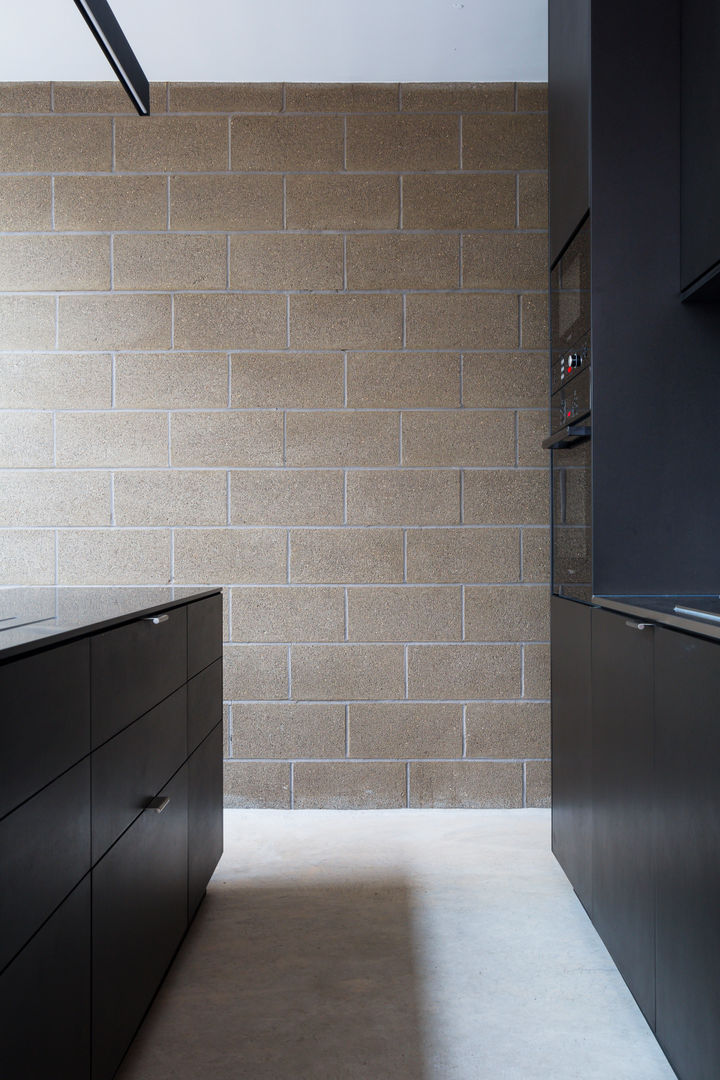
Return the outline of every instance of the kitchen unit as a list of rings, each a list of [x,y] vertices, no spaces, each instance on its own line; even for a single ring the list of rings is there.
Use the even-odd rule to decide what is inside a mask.
[[[107,1080],[114,1075],[198,907],[222,849],[222,599],[218,590],[176,597],[167,590],[88,590],[16,589],[0,594],[0,692],[3,702],[2,725],[0,846],[4,883],[0,904],[0,1001],[3,1018],[0,1065],[2,1076]]]
[[[713,243],[720,220],[714,206],[699,226],[700,197],[691,194],[706,165],[712,175],[718,152],[701,157],[697,109],[712,50],[719,51],[714,15],[691,3],[597,3],[550,0],[550,124],[551,394],[562,380],[566,400],[584,364],[592,385],[562,426],[551,406],[550,437],[553,494],[552,549],[553,849],[680,1080],[703,1080],[720,1074],[720,1041],[716,1032],[720,981],[716,921],[720,851],[720,804],[711,775],[717,759],[712,703],[720,675],[718,531],[717,463],[720,458],[720,431],[702,420],[720,392],[720,305],[712,301],[711,269],[720,252]],[[584,233],[589,236],[587,283],[589,334],[587,352],[563,337],[563,267]],[[693,52],[699,20],[706,23],[703,50]],[[583,444],[588,461],[583,469],[577,447]]]

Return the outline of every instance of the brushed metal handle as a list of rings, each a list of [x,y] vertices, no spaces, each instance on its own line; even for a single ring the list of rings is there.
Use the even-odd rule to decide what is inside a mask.
[[[155,811],[157,814],[164,812],[170,801],[170,797],[166,796],[157,796],[150,800],[147,805],[146,809]]]
[[[156,625],[166,622],[170,619],[168,614],[162,614],[162,615],[150,617],[145,618],[144,620]]]
[[[629,627],[640,631],[654,628],[655,623],[647,622],[636,622],[632,620],[625,620],[625,624]]]

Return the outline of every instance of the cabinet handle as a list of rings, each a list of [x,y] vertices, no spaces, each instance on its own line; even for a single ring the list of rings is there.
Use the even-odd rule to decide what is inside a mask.
[[[170,619],[168,614],[162,614],[162,615],[150,617],[145,618],[144,620],[156,625],[166,622]]]
[[[650,622],[637,622],[630,620],[626,620],[625,624],[629,627],[640,631],[654,628],[654,624]]]
[[[152,810],[159,814],[165,810],[170,801],[170,797],[166,796],[157,796],[148,802],[146,809]]]

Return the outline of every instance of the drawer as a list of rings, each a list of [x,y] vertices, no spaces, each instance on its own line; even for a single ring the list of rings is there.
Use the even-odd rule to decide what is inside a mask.
[[[90,750],[89,641],[86,639],[7,662],[0,667],[0,789],[0,817],[9,812],[85,756]]]
[[[152,617],[144,618],[96,635],[91,640],[91,665],[92,744],[95,748],[153,707],[187,681],[187,626],[186,607],[182,606]]]
[[[188,910],[191,919],[204,896],[208,882],[216,867],[223,851],[223,762],[222,723],[218,723],[188,760],[189,782],[188,828]]]
[[[87,758],[0,821],[0,866],[2,870],[2,887],[0,891],[0,969],[5,966],[90,869],[90,762]]]
[[[94,864],[133,821],[181,766],[186,759],[187,689],[183,687],[96,750],[92,756],[92,859]]]
[[[223,632],[223,612],[222,595],[218,594],[189,604],[188,609],[188,677],[193,676],[214,661],[222,656]]]
[[[222,699],[223,681],[222,660],[217,660],[188,682],[188,752],[191,753],[222,718]]]

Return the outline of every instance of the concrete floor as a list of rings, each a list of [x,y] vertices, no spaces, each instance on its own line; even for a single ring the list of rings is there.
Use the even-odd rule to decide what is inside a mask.
[[[116,1080],[548,1080],[674,1080],[671,1070],[550,851],[548,810],[488,811],[254,811],[226,810],[225,854],[187,939]]]

